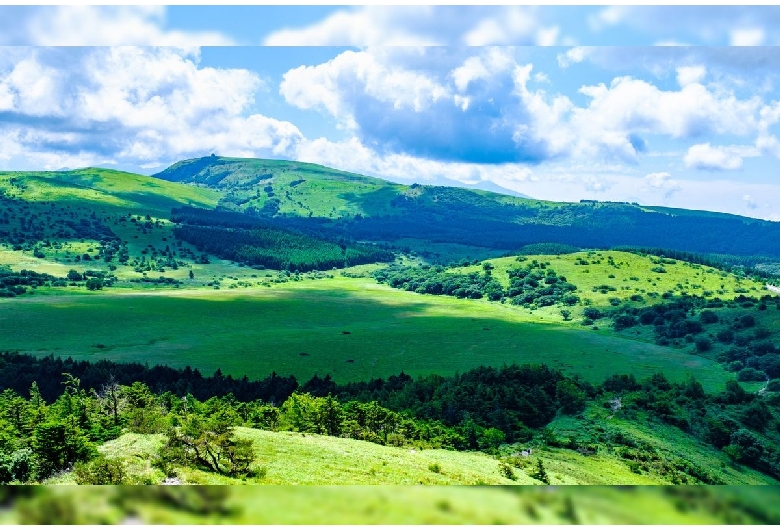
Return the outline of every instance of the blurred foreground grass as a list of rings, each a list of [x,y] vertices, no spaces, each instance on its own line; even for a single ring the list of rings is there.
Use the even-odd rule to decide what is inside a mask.
[[[780,487],[764,486],[645,486],[626,487],[604,486],[561,487],[513,486],[195,486],[1,486],[0,491],[0,524],[375,524],[780,524]]]

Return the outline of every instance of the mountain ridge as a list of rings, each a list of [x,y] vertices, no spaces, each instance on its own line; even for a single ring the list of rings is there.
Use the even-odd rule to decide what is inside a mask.
[[[274,160],[227,158],[213,156],[182,161],[153,176],[160,179],[197,185],[225,193],[217,208],[263,217],[303,231],[362,240],[388,242],[409,238],[437,243],[481,246],[510,252],[528,244],[554,242],[586,248],[608,248],[621,245],[634,245],[703,253],[780,256],[774,241],[780,240],[780,223],[723,213],[642,205],[626,202],[600,202],[589,200],[570,203],[521,198],[483,190],[422,184],[405,185],[313,164]]]

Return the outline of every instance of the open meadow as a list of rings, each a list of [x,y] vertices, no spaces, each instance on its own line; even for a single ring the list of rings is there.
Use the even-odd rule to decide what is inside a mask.
[[[273,372],[306,380],[312,376],[329,374],[338,382],[356,381],[406,372],[411,376],[434,373],[446,375],[483,365],[545,363],[571,374],[577,373],[596,384],[614,373],[633,373],[639,378],[661,371],[672,380],[682,380],[688,372],[696,375],[710,392],[721,389],[729,375],[715,362],[679,351],[615,335],[611,331],[595,332],[567,323],[507,305],[410,293],[379,285],[370,279],[338,277],[248,288],[222,289],[113,290],[96,293],[37,294],[31,297],[0,301],[0,333],[3,349],[95,361],[104,359],[197,368],[207,375],[219,369],[236,377],[262,378]]]

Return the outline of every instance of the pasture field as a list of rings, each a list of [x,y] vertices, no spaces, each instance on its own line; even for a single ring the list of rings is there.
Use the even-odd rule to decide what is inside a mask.
[[[578,329],[579,325],[552,324],[548,317],[503,304],[410,293],[376,284],[372,279],[338,277],[296,281],[264,287],[227,289],[109,290],[98,293],[63,293],[59,296],[38,295],[0,301],[0,348],[41,355],[52,355],[95,361],[102,359],[198,368],[206,375],[218,369],[236,377],[262,378],[274,371],[304,381],[312,376],[330,374],[338,382],[357,381],[404,372],[414,376],[433,373],[446,375],[483,365],[545,363],[569,374],[578,373],[595,383],[614,373],[634,373],[639,379],[660,371],[672,380],[682,380],[687,373],[694,373],[709,392],[721,390],[729,376],[717,363],[701,357],[615,335],[611,332]]]
[[[357,485],[542,485],[532,475],[537,458],[542,460],[551,485],[670,485],[670,479],[653,472],[632,472],[628,461],[602,447],[598,454],[585,456],[573,450],[538,446],[520,467],[512,467],[516,480],[507,479],[500,471],[498,459],[485,453],[384,446],[364,441],[298,432],[276,432],[236,426],[235,435],[251,440],[256,453],[253,468],[263,472],[244,478],[233,478],[181,465],[173,465],[176,476],[185,484],[216,485]],[[723,453],[673,429],[663,428],[658,432],[647,426],[613,418],[601,424],[652,444],[665,458],[690,461],[731,484],[768,485],[778,482],[749,468],[734,466]],[[131,477],[149,477],[151,483],[160,483],[166,476],[151,465],[164,441],[164,435],[125,434],[100,446],[99,450],[105,457],[123,460]],[[560,435],[586,435],[592,425],[564,415],[549,425]],[[75,475],[69,471],[46,481],[50,485],[75,484]]]
[[[671,484],[669,476],[660,477],[658,471],[669,467],[672,462],[688,461],[724,484],[767,485],[780,484],[777,480],[746,466],[737,465],[721,451],[668,424],[653,422],[648,418],[630,420],[597,406],[590,406],[580,417],[560,415],[547,426],[560,438],[574,438],[582,442],[600,444],[602,449],[596,455],[584,456],[576,451],[551,447],[541,448],[537,452],[543,460],[552,484]],[[597,440],[604,432],[617,433],[639,445],[651,448],[652,454],[644,454],[642,461],[649,464],[647,469],[630,470],[631,458],[621,458],[617,451],[604,450],[605,444]]]
[[[165,181],[137,174],[99,168],[87,168],[70,171],[42,172],[0,172],[0,190],[6,196],[25,200],[33,204],[49,202],[54,202],[63,207],[82,207],[114,213],[136,212],[143,211],[157,217],[167,218],[172,208],[187,205],[214,208],[222,194],[214,190]]]
[[[539,263],[549,263],[548,267],[578,287],[576,294],[596,307],[609,306],[611,298],[618,298],[621,303],[630,302],[632,296],[638,295],[643,299],[634,303],[639,306],[662,302],[661,294],[668,292],[677,295],[685,294],[720,298],[725,301],[741,295],[758,297],[770,293],[763,283],[740,277],[711,267],[674,260],[674,263],[659,263],[659,257],[650,255],[644,256],[626,252],[601,250],[579,252],[570,254],[521,256],[525,261],[518,261],[516,256],[490,259],[486,261],[495,266],[491,274],[505,287],[509,285],[508,270],[527,266],[535,261]],[[483,272],[482,264],[450,269],[457,273]],[[659,272],[652,269],[661,269],[666,272]],[[601,288],[607,286],[613,289]]]
[[[535,445],[534,454],[512,468],[516,479],[510,481],[500,470],[498,458],[481,452],[384,446],[364,441],[298,432],[276,432],[236,426],[235,436],[251,440],[255,451],[254,474],[244,478],[233,478],[181,465],[174,465],[172,470],[183,484],[218,485],[368,485],[542,485],[540,481],[532,477],[537,459],[542,460],[551,485],[670,485],[670,478],[655,471],[632,471],[628,461],[601,443],[597,454],[586,456],[573,450]],[[733,465],[723,453],[674,428],[645,425],[618,418],[598,417],[598,426],[650,444],[667,463],[675,460],[690,462],[727,483],[760,485],[777,484],[775,480],[749,468]],[[127,432],[118,438],[104,443],[98,450],[106,457],[123,461],[130,476],[147,479],[152,484],[158,484],[166,478],[163,472],[149,464],[156,458],[166,436],[158,434],[147,435]],[[594,418],[602,412],[592,406],[585,414],[585,420],[562,415],[550,424],[557,436],[577,436],[581,441],[593,434]],[[45,481],[50,485],[75,484],[76,478],[72,471]]]
[[[451,451],[440,449],[414,449],[384,446],[369,442],[307,433],[267,431],[237,426],[235,433],[238,437],[250,439],[256,452],[254,467],[266,469],[263,477],[232,478],[192,468],[176,466],[176,475],[186,484],[338,485],[423,484],[435,485],[514,484],[539,484],[536,480],[522,474],[517,482],[505,478],[499,471],[498,460],[484,453]],[[100,452],[110,458],[128,459],[130,472],[137,476],[147,474],[154,477],[157,484],[165,478],[159,470],[148,467],[163,442],[164,436],[128,433],[101,446]],[[75,483],[75,476],[70,474],[59,477],[57,484]]]
[[[0,524],[34,523],[39,524],[116,524],[135,522],[150,524],[434,524],[585,524],[596,525],[619,524],[772,524],[779,517],[772,501],[778,488],[712,487],[698,488],[695,496],[684,486],[672,488],[645,487],[623,488],[592,486],[585,488],[489,487],[417,486],[262,486],[225,488],[224,510],[206,510],[200,513],[163,502],[154,489],[147,497],[137,495],[139,489],[131,486],[106,487],[86,486],[78,488],[41,487],[36,489],[36,497],[19,503],[18,507],[0,512]]]

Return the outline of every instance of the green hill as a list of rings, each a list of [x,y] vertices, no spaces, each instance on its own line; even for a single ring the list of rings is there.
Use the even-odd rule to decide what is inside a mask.
[[[601,384],[610,374],[629,373],[640,379],[659,372],[675,383],[694,375],[708,393],[721,393],[736,376],[756,403],[720,419],[733,431],[757,410],[762,416],[758,432],[774,445],[776,390],[780,376],[780,306],[751,266],[779,257],[780,224],[721,214],[613,203],[555,203],[458,188],[400,184],[299,162],[210,157],[181,162],[153,177],[93,168],[72,171],[0,173],[0,348],[41,356],[163,364],[240,377],[331,375],[339,384],[385,378],[403,371],[411,376],[451,376],[479,367],[543,362],[589,384]],[[687,433],[664,426],[651,432],[649,417],[609,418],[592,409],[582,417],[557,419],[549,426],[558,440],[539,452],[556,484],[629,483],[671,484],[676,473],[709,473],[718,481],[732,484],[773,482],[757,472],[731,464],[725,452],[695,441],[711,433]],[[258,483],[431,484],[506,483],[493,456],[426,450],[412,455],[407,449],[355,444],[351,441],[244,429],[257,446],[266,474]],[[456,296],[435,296],[429,285],[387,281],[399,269],[492,284],[494,298],[464,288]],[[127,436],[104,445],[104,451],[145,455],[136,464],[158,479],[148,464],[156,438]],[[571,448],[579,435],[609,445],[615,429],[634,444],[621,453],[583,454]],[[584,250],[625,245],[693,251],[691,262],[637,251]],[[532,301],[520,300],[522,291],[509,294],[516,270],[535,266]],[[182,470],[182,477],[193,483],[228,482],[196,470]],[[569,299],[541,293],[548,281],[572,286]],[[533,483],[527,468],[518,466],[518,483]],[[647,466],[640,468],[628,462],[638,450]],[[449,267],[429,268],[435,263],[458,262]],[[544,254],[515,256],[542,249]]]
[[[369,240],[396,241],[403,238],[515,251],[527,243],[558,242],[585,248],[607,248],[618,245],[650,246],[707,253],[780,256],[774,243],[780,235],[780,224],[726,214],[645,206],[635,204],[588,201],[577,203],[559,203],[514,197],[484,191],[450,187],[418,185],[405,186],[311,164],[283,161],[213,157],[182,161],[154,176],[161,179],[194,184],[225,192],[219,206],[270,218],[307,230],[326,230],[339,235]]]
[[[533,476],[537,459],[543,462],[551,485],[653,485],[672,484],[673,476],[669,470],[675,465],[684,471],[696,467],[729,484],[777,484],[776,480],[752,469],[732,465],[722,453],[678,431],[667,429],[660,433],[624,420],[601,420],[608,428],[651,444],[656,449],[662,464],[646,471],[632,470],[631,460],[603,447],[597,454],[587,456],[570,449],[538,446],[531,457],[510,459],[514,480],[508,479],[499,466],[502,459],[479,452],[461,452],[448,450],[385,446],[363,441],[299,432],[274,432],[242,427],[235,428],[235,436],[251,440],[257,454],[253,465],[255,476],[234,478],[179,465],[172,465],[168,473],[183,484],[210,485],[416,485],[544,485]],[[137,481],[150,484],[161,484],[167,477],[160,469],[151,466],[164,439],[164,435],[146,435],[127,433],[102,445],[99,450],[107,458],[122,460],[126,466],[128,475]],[[589,428],[586,423],[564,416],[550,425],[559,436],[587,434]],[[76,474],[65,473],[48,480],[47,484],[75,484]],[[588,416],[600,413],[596,410],[588,412]]]
[[[221,194],[211,190],[173,183],[147,176],[101,168],[87,168],[78,170],[46,172],[0,172],[0,195],[4,198],[17,198],[34,204],[39,203],[54,202],[59,206],[67,207],[88,206],[93,209],[102,208],[107,211],[126,212],[141,209],[157,217],[166,217],[173,207],[184,205],[207,207],[215,206]]]

